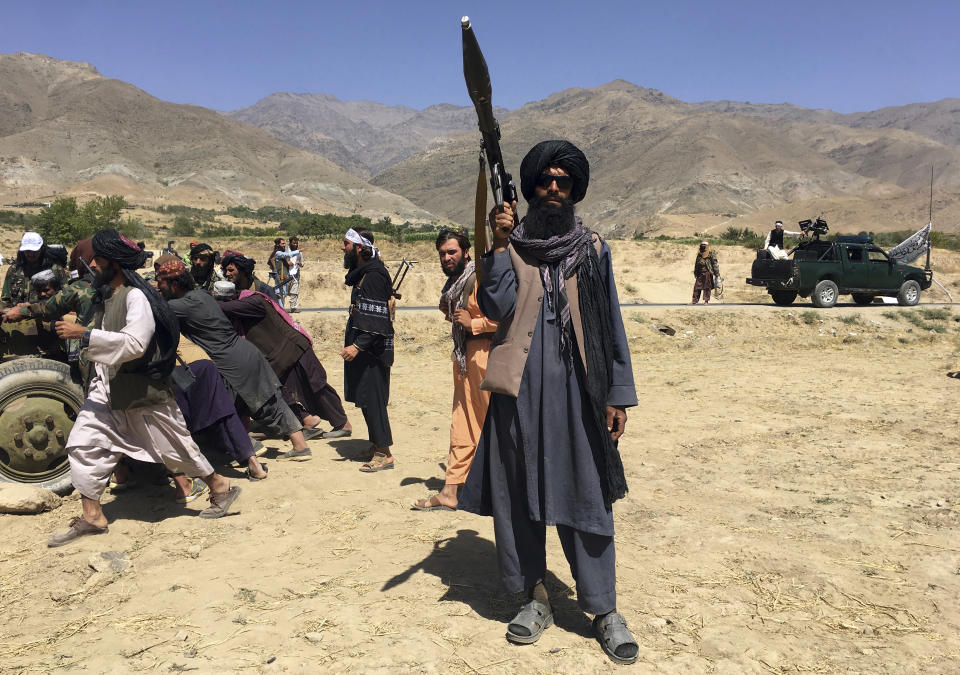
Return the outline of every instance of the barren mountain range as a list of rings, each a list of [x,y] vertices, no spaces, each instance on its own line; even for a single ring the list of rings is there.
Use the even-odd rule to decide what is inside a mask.
[[[65,62],[40,55],[20,53],[0,56],[0,199],[7,202],[48,197],[59,194],[123,194],[131,201],[152,204],[187,204],[210,207],[239,204],[251,205],[276,204],[344,214],[357,212],[374,217],[388,215],[401,220],[431,220],[432,215],[403,198],[370,184],[318,154],[287,145],[265,131],[229,119],[207,108],[163,102],[124,82],[102,77],[92,65]]]
[[[0,55],[0,199],[33,199],[62,192],[120,193],[135,201],[198,204],[290,204],[323,211],[389,215],[395,220],[471,222],[479,140],[472,106],[434,105],[421,111],[367,101],[341,101],[327,94],[276,93],[248,108],[221,115],[207,109],[163,102],[128,84],[101,77],[93,67],[30,54]],[[848,115],[796,106],[715,101],[692,104],[618,79],[593,89],[569,89],[511,111],[499,110],[506,164],[516,174],[523,153],[536,141],[565,136],[582,147],[591,160],[591,186],[579,211],[593,227],[616,234],[711,231],[728,224],[764,228],[773,219],[824,215],[843,231],[904,229],[925,223],[931,166],[935,177],[935,221],[940,229],[956,231],[960,222],[960,100],[954,98]]]

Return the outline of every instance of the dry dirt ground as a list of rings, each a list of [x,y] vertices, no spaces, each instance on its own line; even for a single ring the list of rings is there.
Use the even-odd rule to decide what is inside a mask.
[[[632,410],[621,446],[631,492],[616,505],[619,607],[642,646],[635,672],[710,673],[944,673],[960,671],[960,494],[956,402],[960,388],[960,308],[841,307],[817,311],[804,303],[791,308],[735,305],[688,308],[624,307],[640,405]],[[152,486],[104,499],[111,532],[48,550],[44,539],[79,511],[75,497],[53,512],[35,516],[0,516],[0,672],[349,672],[578,673],[616,670],[591,637],[589,620],[576,608],[574,584],[555,537],[548,535],[549,585],[558,621],[534,646],[510,646],[502,634],[518,603],[499,585],[491,520],[463,513],[410,511],[410,503],[440,487],[448,437],[451,385],[448,329],[436,311],[406,311],[397,315],[398,347],[390,409],[398,468],[364,475],[355,456],[366,448],[362,415],[350,407],[354,438],[311,442],[313,461],[295,464],[270,461],[270,480],[244,484],[235,515],[211,522],[195,518],[203,503],[177,506],[166,488]],[[614,242],[623,299],[681,303],[689,298],[693,252],[672,244]],[[309,246],[305,306],[343,306],[346,296],[334,243]],[[338,390],[343,376],[336,356],[345,317],[341,311],[299,314],[316,339],[315,347]],[[433,305],[441,280],[428,246],[405,251],[384,247],[388,260],[407,254],[424,262],[408,277],[404,304]],[[721,248],[729,302],[763,300],[743,283],[752,253]],[[133,568],[119,576],[92,573],[89,555],[110,550],[127,552]],[[934,265],[955,296],[959,256],[937,251]]]

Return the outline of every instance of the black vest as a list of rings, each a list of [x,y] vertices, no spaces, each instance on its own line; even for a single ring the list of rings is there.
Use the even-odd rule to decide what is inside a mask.
[[[784,246],[784,230],[775,228],[770,233],[769,246],[776,246],[783,250]]]

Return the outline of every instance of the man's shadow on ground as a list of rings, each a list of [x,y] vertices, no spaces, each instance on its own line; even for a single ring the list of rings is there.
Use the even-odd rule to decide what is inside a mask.
[[[340,456],[333,461],[344,461],[365,462],[369,460],[371,455],[371,441],[364,439],[342,439],[329,441],[329,446]]]
[[[445,486],[445,482],[444,478],[433,477],[424,479],[419,477],[407,476],[400,481],[400,486],[404,486],[418,484],[423,484],[429,491],[438,492]],[[446,465],[442,462],[438,464],[440,471],[440,476],[445,475],[446,471]]]
[[[386,591],[403,584],[419,571],[436,576],[449,588],[439,600],[465,603],[484,618],[506,624],[515,616],[525,598],[505,591],[500,583],[496,551],[494,543],[480,537],[475,530],[460,529],[455,536],[436,542],[433,551],[423,560],[388,580],[380,590]],[[562,628],[588,638],[593,635],[590,620],[576,604],[574,591],[548,570],[545,581],[550,597],[555,623]]]

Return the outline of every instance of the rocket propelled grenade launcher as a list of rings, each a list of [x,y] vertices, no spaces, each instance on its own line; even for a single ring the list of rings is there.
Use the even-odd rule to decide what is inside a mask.
[[[463,69],[468,92],[477,112],[479,129],[482,135],[482,151],[490,168],[490,185],[497,208],[502,210],[505,203],[511,204],[518,199],[517,189],[511,175],[506,171],[500,147],[501,132],[499,124],[493,114],[492,99],[492,88],[488,68],[468,17],[464,16],[461,20],[462,35]],[[475,236],[475,249],[479,255],[486,251],[486,232],[484,219],[482,238],[480,233],[481,227],[478,220]],[[478,218],[480,210],[480,197],[478,193]],[[518,215],[514,213],[515,224],[519,223]],[[485,209],[485,188],[484,190],[484,211]]]

